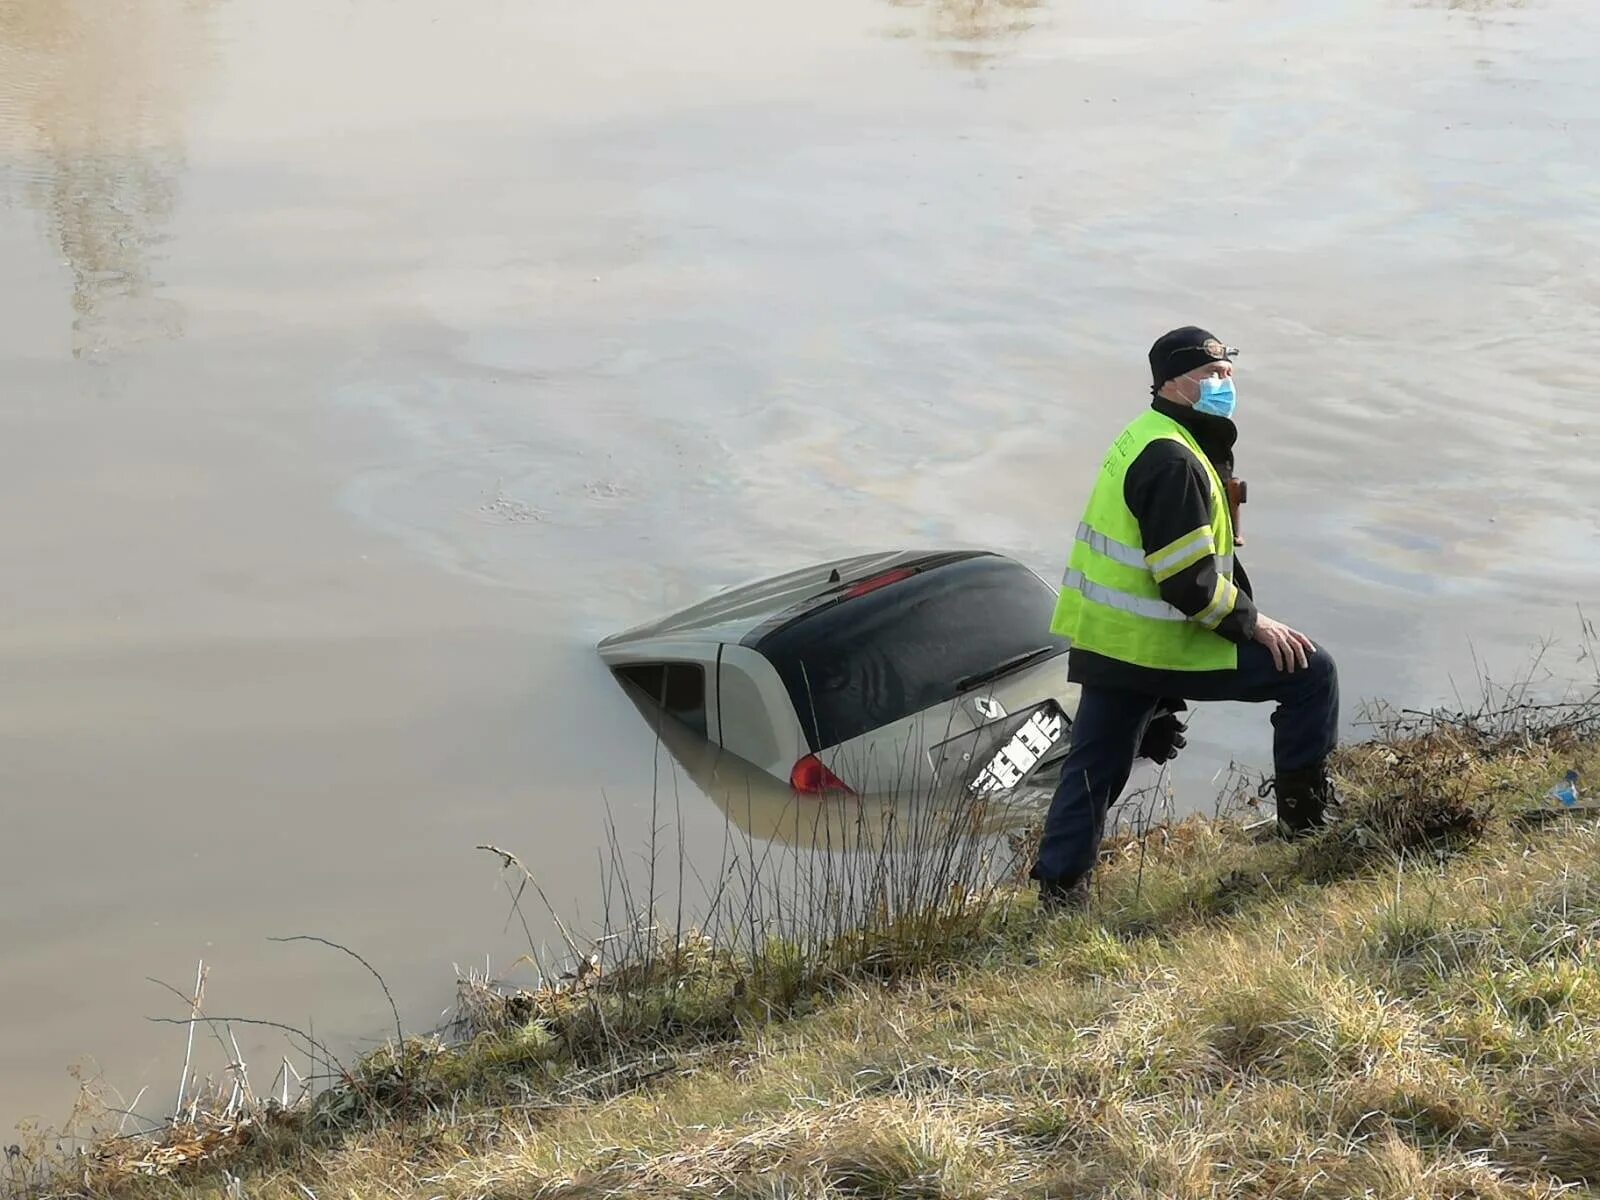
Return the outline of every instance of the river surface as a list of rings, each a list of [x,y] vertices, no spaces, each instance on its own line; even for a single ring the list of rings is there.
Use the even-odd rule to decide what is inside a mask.
[[[1600,435],[1594,427],[1600,287],[1600,11],[1588,0],[818,0],[805,4],[374,0],[0,0],[0,1124],[64,1117],[79,1073],[150,1109],[169,1105],[183,1059],[182,1004],[147,977],[188,990],[203,958],[209,1012],[308,1023],[342,1046],[381,1036],[388,1011],[370,976],[330,949],[268,937],[312,933],[354,947],[381,970],[414,1028],[448,1005],[455,967],[505,966],[522,948],[487,841],[519,851],[558,905],[592,916],[607,808],[624,844],[644,839],[655,781],[674,780],[690,852],[723,841],[724,811],[698,771],[676,767],[592,653],[596,639],[732,583],[843,553],[901,545],[993,546],[1057,576],[1094,467],[1113,432],[1145,403],[1147,344],[1168,326],[1197,321],[1238,345],[1247,560],[1264,610],[1326,642],[1342,664],[1351,734],[1364,698],[1430,705],[1525,664],[1547,636],[1555,669],[1574,660],[1580,601],[1600,596]],[[1268,761],[1266,714],[1205,707],[1172,777],[1181,804],[1210,804],[1219,767]],[[269,1075],[281,1046],[240,1039]]]

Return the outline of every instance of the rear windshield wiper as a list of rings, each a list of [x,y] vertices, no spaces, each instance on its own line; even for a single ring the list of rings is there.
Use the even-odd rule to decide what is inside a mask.
[[[957,693],[964,692],[981,684],[995,680],[1045,656],[1056,653],[1061,648],[1055,645],[1047,645],[1032,649],[1010,657],[991,668],[970,674],[958,680],[955,685]]]

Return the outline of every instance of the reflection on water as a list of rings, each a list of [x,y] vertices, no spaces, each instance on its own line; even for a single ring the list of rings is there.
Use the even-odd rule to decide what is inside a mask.
[[[1484,29],[1493,24],[1507,24],[1519,19],[1529,6],[1529,0],[1409,0],[1411,7],[1421,10],[1436,10],[1462,16],[1476,29]],[[1488,66],[1487,62],[1480,59],[1479,66]]]
[[[73,273],[73,355],[96,352],[155,337],[175,337],[182,333],[182,315],[175,304],[152,296],[147,251],[172,208],[175,162],[142,161],[115,156],[97,155],[64,160],[50,179],[43,203],[48,207],[56,237]]]
[[[959,796],[909,797],[882,793],[860,797],[815,797],[798,795],[786,783],[712,743],[666,714],[639,689],[623,683],[622,688],[687,781],[715,802],[742,837],[801,851],[841,852],[882,849],[886,844],[906,848],[908,838],[926,846],[934,834],[957,827],[978,836],[995,837],[1019,829],[1038,817],[1049,794],[1035,790],[981,804]]]
[[[989,64],[1003,53],[1008,42],[1034,28],[1042,0],[888,0],[896,8],[919,11],[924,17],[923,28],[900,27],[891,32],[896,36],[922,36],[934,44],[938,53],[954,65],[974,69]]]
[[[1420,8],[1438,8],[1453,11],[1483,12],[1487,11],[1511,9],[1524,9],[1528,7],[1528,0],[1413,0],[1414,6]]]
[[[173,338],[182,334],[182,312],[175,303],[158,295],[151,250],[161,242],[176,201],[176,179],[183,166],[181,126],[186,102],[206,55],[203,23],[212,0],[153,0],[111,5],[80,0],[10,0],[0,7],[0,152],[23,177],[23,192],[44,215],[51,235],[72,276],[72,348],[74,356],[97,353],[154,338]]]

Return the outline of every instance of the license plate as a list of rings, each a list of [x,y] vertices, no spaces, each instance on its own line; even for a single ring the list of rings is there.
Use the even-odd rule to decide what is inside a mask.
[[[989,760],[977,774],[969,786],[975,794],[986,795],[1016,787],[1038,764],[1061,737],[1066,728],[1065,717],[1052,705],[1047,705],[1031,716]]]

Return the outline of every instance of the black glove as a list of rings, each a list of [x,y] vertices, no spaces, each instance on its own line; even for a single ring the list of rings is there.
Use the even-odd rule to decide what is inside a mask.
[[[1161,763],[1171,760],[1186,744],[1185,727],[1177,715],[1187,709],[1186,703],[1180,699],[1161,701],[1147,724],[1137,751],[1137,756]]]

